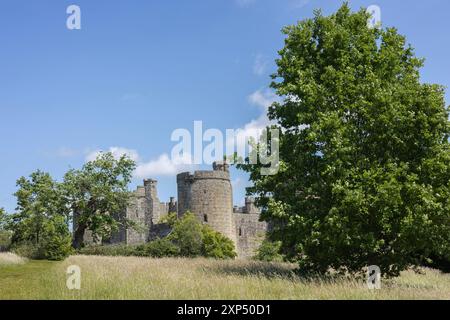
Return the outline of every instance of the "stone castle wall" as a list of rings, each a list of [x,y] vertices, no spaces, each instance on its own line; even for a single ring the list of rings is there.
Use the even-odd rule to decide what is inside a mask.
[[[232,197],[232,189],[228,170],[222,168],[211,171],[197,171],[193,174],[187,173],[182,173],[177,176],[178,190],[178,214],[180,217],[189,211],[195,214],[199,220],[209,225],[215,230],[223,234],[236,243],[236,236],[232,206],[233,202]]]
[[[140,244],[159,237],[166,237],[170,232],[170,228],[160,220],[169,213],[177,213],[180,218],[188,211],[196,215],[201,222],[207,224],[233,241],[239,258],[247,259],[253,257],[261,243],[267,230],[267,223],[259,221],[260,213],[253,198],[247,198],[243,207],[233,207],[232,188],[227,164],[215,163],[212,171],[197,171],[193,173],[182,173],[177,176],[178,202],[174,198],[170,198],[170,202],[166,203],[160,201],[157,194],[157,181],[149,179],[144,180],[144,186],[139,186],[133,194],[125,214],[127,218],[135,222],[140,226],[139,230],[121,228],[108,242],[112,243]]]

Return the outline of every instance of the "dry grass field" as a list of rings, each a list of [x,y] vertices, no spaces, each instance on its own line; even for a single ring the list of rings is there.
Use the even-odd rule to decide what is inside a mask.
[[[396,279],[383,281],[381,290],[373,291],[367,289],[364,281],[341,279],[306,280],[298,277],[292,271],[295,266],[287,264],[276,264],[248,261],[221,261],[202,259],[159,259],[126,257],[73,256],[62,262],[34,261],[24,261],[20,258],[1,254],[0,259],[0,299],[251,299],[450,299],[450,276],[431,269],[424,269],[422,275],[409,270]],[[66,270],[69,265],[78,265],[81,269],[82,275],[81,290],[69,291],[66,286]],[[3,263],[2,260],[14,260],[14,263]]]

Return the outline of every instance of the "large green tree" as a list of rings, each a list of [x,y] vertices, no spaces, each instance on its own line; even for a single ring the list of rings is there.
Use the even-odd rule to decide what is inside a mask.
[[[135,162],[130,159],[125,155],[116,160],[112,153],[107,153],[100,153],[96,160],[87,163],[79,170],[72,169],[64,176],[63,189],[65,202],[70,209],[74,220],[74,233],[73,246],[78,249],[84,245],[84,237],[87,230],[90,230],[96,239],[107,238],[114,232],[117,231],[120,225],[131,226],[132,223],[120,215],[125,211],[131,193],[128,190],[128,184],[130,183],[135,166]]]
[[[246,164],[240,167],[249,172],[255,185],[247,191],[259,196],[258,203],[264,207],[263,218],[273,222],[272,239],[282,241],[282,249],[290,259],[298,261],[302,270],[324,273],[332,269],[358,272],[366,265],[379,265],[385,275],[397,275],[400,271],[433,255],[450,257],[450,176],[449,113],[444,101],[444,89],[441,85],[421,83],[419,73],[424,61],[416,57],[413,49],[395,28],[368,28],[367,23],[369,16],[363,9],[353,14],[346,3],[334,14],[325,17],[317,10],[314,17],[283,29],[286,36],[284,48],[279,51],[278,70],[273,76],[272,87],[283,100],[270,108],[269,117],[277,122],[282,131],[280,138],[280,171],[274,176],[261,176],[260,166]]]

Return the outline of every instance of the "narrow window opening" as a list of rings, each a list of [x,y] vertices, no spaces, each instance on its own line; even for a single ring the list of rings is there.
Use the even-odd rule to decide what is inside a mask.
[[[204,222],[208,222],[208,217],[205,213],[204,218]]]

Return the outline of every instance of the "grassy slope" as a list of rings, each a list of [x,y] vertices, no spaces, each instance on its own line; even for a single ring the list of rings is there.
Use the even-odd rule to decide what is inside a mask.
[[[272,264],[244,261],[218,261],[202,259],[159,259],[124,257],[73,256],[61,263],[38,261],[32,261],[20,265],[0,266],[0,299],[450,299],[450,275],[444,275],[434,270],[427,269],[425,275],[416,274],[410,271],[406,272],[398,279],[383,282],[383,288],[379,291],[369,291],[363,282],[345,280],[323,281],[305,281],[293,275],[291,264]],[[66,267],[73,264],[82,267],[82,291],[69,291],[66,287]]]

